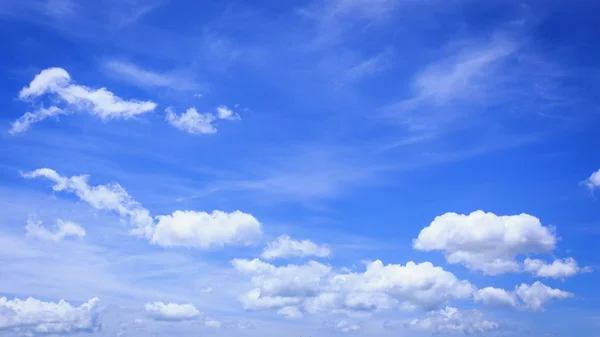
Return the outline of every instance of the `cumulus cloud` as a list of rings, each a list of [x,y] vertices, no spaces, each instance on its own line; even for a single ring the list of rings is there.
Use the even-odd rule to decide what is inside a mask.
[[[45,178],[53,182],[53,190],[73,193],[94,208],[113,212],[128,220],[133,227],[132,234],[143,237],[152,243],[162,246],[177,246],[192,247],[204,249],[238,244],[245,245],[252,243],[263,234],[260,222],[250,214],[237,211],[229,213],[221,211],[215,211],[211,213],[192,211],[176,211],[169,215],[160,215],[152,218],[149,211],[127,193],[123,187],[116,183],[105,185],[90,186],[88,182],[89,177],[85,175],[66,177],[62,176],[52,169],[42,168],[31,172],[21,173],[24,178]]]
[[[226,106],[222,105],[217,107],[217,113],[216,115],[210,112],[200,113],[194,108],[188,108],[185,112],[178,115],[170,108],[166,108],[166,120],[169,124],[178,129],[193,134],[213,134],[218,131],[213,123],[219,119],[230,120],[241,120],[240,116]]]
[[[580,267],[573,257],[563,259],[558,259],[550,264],[538,259],[533,259],[527,258],[524,262],[524,269],[529,272],[538,277],[552,278],[557,279],[564,279],[576,275],[577,273],[588,272],[592,270],[588,267]]]
[[[419,319],[415,319],[403,326],[408,329],[428,332],[436,334],[464,334],[466,335],[483,333],[499,329],[499,324],[493,321],[487,320],[482,312],[475,310],[465,311],[461,311],[453,307],[445,307],[444,309],[430,312],[425,318]]]
[[[283,235],[276,239],[275,241],[268,243],[261,256],[264,259],[271,260],[279,258],[298,257],[306,257],[310,256],[323,257],[328,257],[332,254],[330,248],[326,245],[318,245],[309,240],[304,240],[300,241],[291,239],[288,235]]]
[[[69,237],[83,238],[86,234],[86,231],[79,225],[73,222],[58,219],[56,223],[56,228],[53,232],[44,227],[41,221],[37,221],[29,218],[25,228],[28,236],[43,240],[55,241],[57,242]]]
[[[600,169],[592,173],[590,177],[584,181],[585,185],[591,190],[593,190],[599,187],[600,187]]]
[[[93,298],[80,306],[76,307],[61,299],[58,303],[50,302],[44,302],[30,297],[25,300],[16,299],[10,300],[5,297],[0,297],[0,332],[7,332],[19,335],[29,335],[62,334],[84,332],[94,332],[100,330],[100,324],[98,314],[98,308],[99,298]]]
[[[157,104],[151,101],[127,100],[121,98],[105,88],[95,89],[73,83],[69,73],[64,69],[55,67],[43,70],[32,80],[30,84],[22,89],[19,94],[20,100],[29,101],[49,93],[60,102],[65,103],[68,109],[76,111],[85,111],[104,120],[117,119],[129,119],[144,113],[152,111],[156,108]],[[48,109],[40,109],[36,112],[26,114],[13,123],[12,133],[26,131],[31,124],[38,122],[48,117],[66,113],[63,109],[52,107]]]
[[[157,320],[172,321],[179,321],[192,320],[198,318],[203,314],[191,303],[185,304],[180,304],[170,303],[166,304],[162,302],[155,302],[153,303],[147,303],[145,306],[145,310],[149,316]]]
[[[41,121],[47,118],[54,117],[62,114],[66,114],[67,112],[55,106],[50,106],[52,107],[46,108],[42,107],[33,112],[28,112],[26,113],[11,124],[11,128],[9,131],[9,133],[13,134],[27,131],[31,125]]]
[[[447,213],[435,218],[430,225],[422,229],[417,238],[413,242],[413,247],[418,250],[429,251],[438,250],[443,252],[448,263],[455,264],[460,263],[472,270],[482,271],[486,274],[495,275],[510,272],[516,272],[521,270],[519,262],[515,260],[515,256],[532,253],[546,253],[554,250],[557,239],[551,228],[542,225],[539,219],[527,214],[504,216],[499,216],[481,211],[476,211],[467,215],[452,213]]]
[[[470,297],[476,289],[467,281],[458,280],[453,274],[433,265],[428,262],[417,264],[409,261],[405,266],[394,264],[385,265],[380,261],[375,261],[368,264],[364,273],[337,273],[329,266],[311,260],[303,265],[294,265],[276,266],[258,259],[233,259],[232,264],[240,273],[250,276],[250,281],[255,288],[242,296],[241,301],[246,309],[258,310],[265,309],[281,310],[280,315],[307,313],[314,314],[321,312],[346,313],[368,313],[395,307],[436,308],[453,299],[465,299]]]
[[[564,299],[573,296],[573,294],[562,290],[549,287],[538,281],[531,285],[523,284],[516,287],[514,291],[507,291],[503,289],[488,287],[477,291],[474,296],[475,301],[491,306],[500,306],[524,309],[528,309],[534,311],[539,311],[543,310],[543,305],[553,299]]]
[[[177,246],[207,248],[211,248],[217,246],[240,244],[245,245],[251,244],[262,236],[261,225],[256,218],[249,214],[238,211],[228,213],[221,211],[214,211],[211,213],[192,211],[176,211],[171,215],[156,216],[157,221],[151,241],[162,246]]]

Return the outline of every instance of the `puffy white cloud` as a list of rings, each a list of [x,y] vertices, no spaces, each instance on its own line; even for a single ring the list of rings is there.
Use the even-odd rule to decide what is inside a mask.
[[[542,277],[558,279],[564,279],[575,275],[578,273],[591,271],[590,267],[579,267],[575,259],[570,257],[563,259],[558,259],[550,264],[538,259],[525,259],[524,264],[524,269],[529,272],[538,277]]]
[[[73,237],[82,238],[86,235],[86,231],[79,225],[73,222],[58,219],[56,223],[56,231],[50,231],[43,226],[41,221],[36,221],[32,219],[28,219],[26,226],[26,231],[28,236],[43,240],[60,241],[67,237]]]
[[[417,264],[409,261],[405,266],[392,264],[384,265],[380,260],[368,264],[365,273],[337,273],[330,267],[314,261],[301,265],[276,266],[259,260],[233,259],[232,264],[240,273],[250,276],[252,285],[256,288],[242,296],[241,301],[246,309],[280,309],[293,306],[279,313],[283,315],[293,312],[295,316],[302,312],[314,314],[322,312],[343,313],[347,314],[366,313],[395,307],[436,308],[453,299],[465,299],[471,297],[475,289],[469,282],[458,280],[453,274],[433,265],[428,262]]]
[[[231,109],[224,105],[223,105],[216,107],[217,112],[217,116],[219,119],[234,120],[239,120],[241,119],[239,115],[231,110]]]
[[[207,248],[238,244],[250,244],[262,236],[261,225],[257,219],[251,215],[242,212],[238,210],[230,213],[219,211],[214,211],[210,214],[205,212],[187,211],[176,211],[171,215],[157,216],[158,221],[155,227],[151,241],[162,246],[177,246]]]
[[[83,332],[89,332],[98,331],[100,328],[98,313],[98,308],[99,298],[93,298],[80,306],[76,307],[61,299],[58,303],[50,302],[44,302],[37,299],[31,298],[24,300],[17,299],[9,300],[5,297],[0,297],[0,333],[8,331],[15,334],[30,335],[61,334]]]
[[[523,214],[507,216],[499,216],[481,211],[476,211],[467,215],[452,213],[447,213],[435,218],[430,225],[422,229],[417,238],[413,242],[413,247],[418,250],[429,251],[438,250],[443,251],[447,262],[453,264],[461,263],[471,270],[478,270],[491,275],[495,275],[507,272],[516,272],[520,270],[520,263],[514,259],[517,255],[532,253],[545,253],[550,252],[555,248],[556,237],[551,228],[543,226],[538,218],[527,214]]]
[[[192,320],[198,318],[203,314],[191,303],[185,304],[180,304],[170,303],[166,304],[162,302],[156,302],[154,303],[148,303],[145,305],[145,309],[148,315],[153,318],[157,320],[172,321],[179,321]]]
[[[514,291],[507,291],[503,289],[489,287],[478,290],[474,296],[475,302],[481,302],[486,305],[493,306],[504,306],[516,308],[527,309],[534,311],[538,311],[543,310],[543,305],[552,299],[564,299],[573,296],[573,294],[559,289],[555,289],[547,286],[538,281],[531,285],[523,284],[516,287]]]
[[[216,108],[218,114],[209,113],[211,112],[200,113],[193,107],[188,109],[182,114],[178,115],[170,108],[166,108],[166,120],[169,124],[178,129],[193,134],[213,134],[218,131],[213,123],[219,119],[230,120],[241,120],[240,116],[226,106],[222,105]]]
[[[462,311],[452,307],[447,307],[438,311],[433,311],[429,313],[427,317],[420,319],[415,319],[404,325],[406,329],[424,331],[436,334],[453,334],[458,333],[470,335],[483,333],[499,329],[499,324],[493,321],[487,320],[481,312],[476,310]]]
[[[125,100],[117,96],[105,88],[95,89],[72,83],[71,78],[67,71],[61,68],[48,68],[36,75],[29,85],[20,91],[19,98],[23,100],[30,100],[46,94],[53,94],[71,109],[85,111],[104,120],[117,119],[128,119],[144,113],[152,111],[156,108],[157,104],[151,101]],[[27,113],[14,123],[12,128],[15,132],[24,131],[33,123],[40,121],[50,116],[60,114],[65,112],[57,107],[53,107],[48,110],[39,109],[36,113]]]
[[[531,285],[522,284],[515,289],[515,293],[521,300],[525,306],[531,310],[536,311],[543,310],[543,305],[552,299],[564,299],[573,296],[572,293],[549,287],[537,281]]]
[[[596,188],[600,187],[600,169],[592,173],[590,177],[584,181],[584,182],[589,189],[592,190]]]
[[[227,245],[244,244],[249,244],[262,235],[261,223],[251,215],[238,211],[228,213],[216,210],[211,213],[192,211],[176,211],[169,215],[156,216],[156,222],[151,216],[149,211],[127,193],[125,189],[116,183],[105,185],[90,186],[86,175],[63,177],[53,170],[48,168],[41,168],[21,175],[26,178],[35,178],[42,177],[54,182],[53,190],[71,192],[96,209],[111,211],[127,219],[134,228],[132,234],[146,238],[151,243],[163,246],[179,246],[200,248],[205,249]]]
[[[217,132],[216,128],[212,123],[218,119],[211,113],[198,113],[195,108],[188,108],[183,114],[178,115],[170,108],[166,108],[166,119],[169,124],[180,130],[193,134],[213,134]]]
[[[513,292],[509,292],[503,289],[491,287],[485,287],[487,288],[479,289],[474,295],[474,299],[476,302],[480,302],[488,306],[503,307],[510,307],[515,308],[519,306],[519,303],[516,294]]]
[[[317,257],[328,257],[332,254],[330,248],[326,245],[318,245],[309,240],[304,240],[300,241],[291,239],[288,235],[283,235],[276,239],[275,241],[268,243],[261,256],[264,259],[270,260],[279,258],[298,257],[316,256]]]
[[[54,117],[62,114],[66,114],[67,112],[55,106],[52,106],[48,108],[40,108],[33,112],[27,112],[22,116],[12,123],[9,133],[13,134],[27,131],[31,125],[41,121],[47,118]]]

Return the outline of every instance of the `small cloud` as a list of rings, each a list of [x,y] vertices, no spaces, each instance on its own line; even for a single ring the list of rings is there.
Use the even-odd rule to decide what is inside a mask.
[[[29,219],[26,226],[27,236],[42,240],[46,240],[58,242],[68,237],[82,238],[86,235],[86,231],[79,225],[73,222],[58,219],[56,223],[56,229],[53,231],[47,229],[43,226],[41,221],[36,221],[32,219]]]

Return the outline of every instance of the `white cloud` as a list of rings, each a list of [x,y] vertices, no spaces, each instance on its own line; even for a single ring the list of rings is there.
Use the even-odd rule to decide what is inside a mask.
[[[213,134],[218,131],[212,123],[218,119],[211,113],[198,113],[195,108],[190,108],[180,115],[178,115],[170,108],[166,108],[166,119],[169,124],[180,130],[193,134]]]
[[[286,306],[288,307],[279,308],[281,309],[277,310],[277,314],[286,318],[287,319],[298,319],[302,317],[303,315],[299,308],[295,306]]]
[[[195,319],[201,316],[202,313],[192,304],[180,304],[170,303],[166,304],[162,302],[157,302],[153,303],[148,303],[145,305],[145,309],[149,316],[157,320],[172,321],[182,321]]]
[[[27,112],[22,116],[12,123],[9,133],[13,134],[27,131],[31,125],[41,121],[47,118],[54,117],[62,114],[66,114],[67,112],[55,106],[52,106],[48,108],[40,108],[33,112]]]
[[[345,320],[340,320],[336,322],[335,321],[334,328],[337,330],[343,333],[358,332],[361,328],[360,324],[355,323],[351,323]]]
[[[538,311],[543,310],[543,305],[552,299],[564,299],[573,296],[573,294],[562,290],[551,288],[537,281],[531,285],[523,284],[516,287],[514,291],[507,291],[503,289],[488,287],[477,291],[474,296],[474,300],[489,306],[500,306],[527,309],[534,311]]]
[[[283,235],[272,242],[268,243],[261,256],[264,259],[270,260],[279,258],[298,257],[306,257],[310,256],[323,257],[328,257],[332,254],[330,248],[326,245],[318,245],[309,240],[304,240],[300,241],[291,239],[288,235]]]
[[[526,307],[534,311],[543,310],[543,305],[552,299],[564,299],[573,296],[572,293],[549,287],[537,281],[531,285],[522,284],[516,288],[515,293],[521,300]]]
[[[220,119],[233,120],[237,120],[241,119],[239,115],[231,110],[231,109],[224,105],[223,105],[216,107],[217,113],[217,117]]]
[[[175,72],[161,73],[141,68],[132,63],[115,60],[111,60],[104,63],[104,68],[110,73],[116,75],[125,80],[142,87],[153,87],[168,88],[177,90],[190,91],[197,90],[202,87],[185,73],[181,72]]]
[[[600,169],[590,175],[590,177],[584,181],[584,182],[589,189],[592,190],[596,188],[600,187]]]
[[[67,333],[90,332],[98,331],[100,327],[98,316],[98,298],[91,299],[80,306],[76,307],[61,299],[58,303],[50,302],[44,302],[37,299],[31,298],[24,300],[17,299],[9,300],[5,297],[0,297],[0,333],[4,331],[20,335],[67,334]]]
[[[46,94],[54,94],[61,101],[67,104],[69,109],[85,111],[104,120],[117,119],[128,119],[147,112],[153,111],[156,107],[156,103],[151,101],[125,100],[115,95],[105,88],[93,89],[81,85],[73,84],[70,76],[67,71],[61,68],[48,68],[36,75],[29,85],[21,90],[18,97],[23,100],[30,100]],[[13,124],[13,129],[16,124],[17,130],[48,117],[48,113],[55,115],[61,113],[66,113],[55,108],[51,111],[39,111],[33,114],[30,113],[23,116]]]
[[[452,307],[447,307],[438,311],[431,311],[426,318],[412,320],[410,323],[405,324],[405,328],[413,330],[425,331],[436,334],[454,334],[458,333],[467,335],[483,333],[499,329],[499,324],[493,321],[487,320],[481,312],[476,310],[466,311],[461,311]]]
[[[206,318],[204,322],[204,325],[209,328],[220,328],[222,324],[220,321],[214,319],[208,318]]]
[[[178,129],[193,134],[213,134],[217,132],[217,128],[212,124],[219,119],[228,120],[241,120],[240,116],[226,106],[222,105],[216,108],[217,112],[216,115],[210,112],[200,113],[194,108],[189,108],[182,114],[178,115],[170,108],[166,108],[166,120],[169,124]]]
[[[578,273],[591,271],[590,267],[579,267],[575,259],[570,257],[563,259],[558,259],[550,264],[538,259],[533,259],[527,258],[524,262],[524,269],[529,272],[538,277],[542,277],[558,279],[564,279],[575,275]]]
[[[235,259],[231,262],[239,272],[251,276],[251,282],[255,289],[242,296],[241,300],[246,309],[280,309],[293,306],[297,309],[285,309],[281,314],[288,312],[316,314],[322,312],[343,313],[347,314],[358,313],[365,313],[397,307],[437,308],[452,299],[467,299],[474,293],[474,287],[468,282],[459,280],[452,274],[427,262],[419,264],[408,262],[405,266],[392,264],[384,266],[379,260],[369,263],[364,273],[336,273],[329,266],[313,261],[300,265],[277,266],[258,260]]]
[[[515,308],[519,306],[519,303],[516,294],[513,292],[509,292],[503,289],[490,287],[485,287],[487,288],[479,289],[474,295],[474,300],[488,306],[497,307],[510,307]]]
[[[42,168],[21,175],[26,178],[35,178],[42,177],[54,182],[53,190],[69,192],[73,193],[91,206],[96,209],[111,211],[129,219],[130,223],[136,227],[136,233],[147,237],[151,235],[153,231],[153,220],[148,210],[132,198],[123,187],[116,183],[105,185],[90,186],[88,183],[89,176],[83,175],[68,177],[61,176],[54,170],[47,168]]]
[[[461,263],[471,270],[477,270],[491,275],[495,275],[507,272],[516,272],[520,270],[520,265],[514,258],[519,255],[531,253],[546,253],[554,250],[556,242],[556,237],[551,228],[543,226],[538,218],[527,214],[523,214],[508,216],[499,216],[481,211],[476,211],[467,215],[452,213],[447,213],[435,218],[431,224],[423,229],[412,243],[415,249],[427,251],[438,250],[443,251],[447,262],[453,264]]]
[[[94,208],[113,212],[127,219],[134,228],[132,234],[146,238],[151,243],[163,246],[180,246],[200,248],[204,249],[237,244],[248,245],[263,235],[260,222],[250,214],[239,211],[228,213],[216,210],[211,213],[192,211],[182,211],[178,210],[169,215],[160,215],[156,217],[157,221],[152,218],[149,211],[127,193],[125,189],[116,183],[105,185],[90,186],[86,175],[63,177],[53,170],[48,168],[44,168],[22,174],[23,178],[30,178],[42,177],[54,182],[53,190],[71,192]]]
[[[157,216],[157,221],[151,241],[152,242],[161,246],[177,246],[206,248],[220,247],[226,245],[240,244],[245,245],[251,244],[262,236],[262,232],[261,225],[258,220],[251,215],[238,211],[228,213],[221,211],[214,211],[210,214],[205,212],[189,211],[176,211],[171,215],[167,215]]]
[[[73,222],[58,219],[56,223],[56,231],[50,231],[43,226],[41,221],[36,221],[32,219],[28,219],[26,226],[27,235],[41,240],[60,241],[67,237],[71,237],[82,238],[86,235],[86,231],[79,225]]]
[[[451,56],[431,64],[415,76],[412,84],[414,92],[413,96],[392,105],[388,109],[401,122],[413,130],[429,130],[442,131],[458,120],[464,121],[468,110],[463,107],[459,109],[460,104],[475,104],[491,99],[499,88],[503,88],[507,85],[505,81],[513,79],[507,76],[508,70],[503,74],[499,73],[500,66],[504,65],[517,50],[517,44],[509,39],[492,38],[490,42],[474,46],[470,46],[460,50]],[[490,77],[496,80],[491,82]]]

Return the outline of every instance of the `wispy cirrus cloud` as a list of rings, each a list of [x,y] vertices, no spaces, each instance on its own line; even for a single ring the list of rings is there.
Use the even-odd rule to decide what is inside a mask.
[[[205,87],[191,76],[189,71],[176,70],[164,72],[160,72],[143,68],[131,62],[127,62],[118,60],[109,60],[104,62],[102,66],[106,71],[108,75],[116,77],[140,87],[147,88],[161,88],[182,91],[196,91],[201,90]]]

